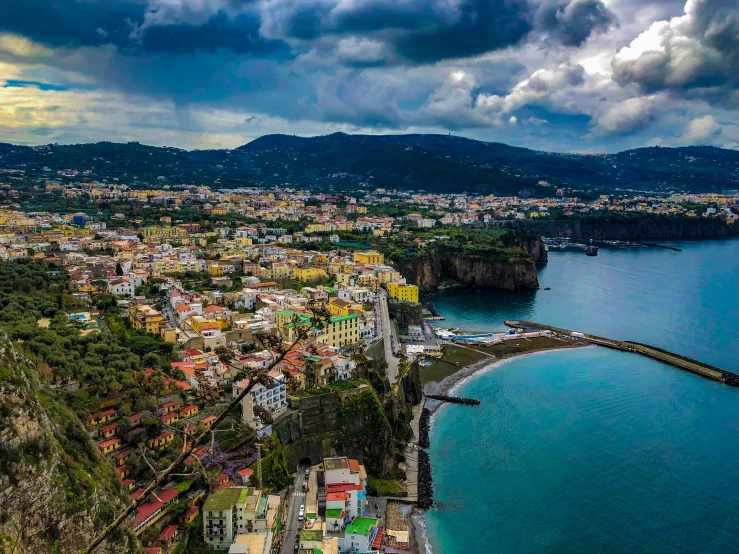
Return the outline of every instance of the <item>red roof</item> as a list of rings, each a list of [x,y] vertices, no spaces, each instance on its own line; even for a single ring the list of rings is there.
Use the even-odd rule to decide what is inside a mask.
[[[163,421],[168,421],[174,418],[177,418],[179,414],[175,413],[170,413],[162,417]]]
[[[134,526],[137,527],[145,521],[159,510],[163,508],[163,503],[153,498],[138,506],[137,514],[135,519]]]
[[[164,403],[162,406],[162,408],[174,407],[177,404],[173,401],[169,401],[171,402]]]
[[[158,440],[165,439],[169,436],[174,434],[173,433],[169,431],[164,432],[155,438]]]
[[[199,513],[199,508],[197,505],[193,505],[185,514],[182,515],[187,518],[188,518],[197,513]]]
[[[167,503],[175,499],[179,494],[179,490],[172,488],[168,488],[154,494],[156,494],[155,498],[159,498],[163,503]]]
[[[117,460],[122,459],[130,455],[131,451],[131,450],[127,448],[113,455],[113,459]]]
[[[192,404],[191,404],[180,409],[180,412],[187,412],[198,408],[196,405]]]
[[[337,492],[333,493],[327,493],[326,498],[327,501],[344,501],[348,499],[348,494],[344,492]]]
[[[349,459],[348,462],[351,471],[358,472],[360,471],[360,466],[359,462],[355,459]]]
[[[116,438],[112,438],[112,439],[98,443],[98,447],[102,449],[104,449],[108,447],[116,444],[120,444],[120,439]]]
[[[117,413],[118,412],[114,409],[110,409],[103,411],[100,415],[101,417],[105,416],[116,415]]]
[[[141,488],[139,488],[129,493],[129,498],[132,500],[136,500],[143,493],[145,489]]]
[[[121,474],[125,472],[128,469],[126,465],[122,465],[116,468],[117,473]]]
[[[178,525],[169,525],[163,529],[160,535],[158,540],[163,541],[168,541],[174,537],[178,529]]]
[[[252,474],[253,472],[254,471],[249,468],[245,468],[243,469],[238,471],[238,474],[242,476],[248,476]]]
[[[115,422],[108,425],[101,427],[100,430],[101,432],[105,432],[113,430],[116,430],[118,427],[118,423],[115,423]]]
[[[331,493],[346,492],[354,490],[363,490],[363,486],[350,483],[338,483],[334,484],[326,484],[325,486],[326,494]]]
[[[122,482],[123,486],[129,487],[128,486],[134,483],[134,480],[132,479],[127,479]]]
[[[140,413],[135,413],[137,414],[132,414],[129,418],[129,419],[132,423],[138,421],[142,419],[143,415]]]
[[[222,484],[224,482],[229,480],[229,475],[225,474],[226,473],[221,473],[220,475],[219,473],[217,480],[219,484]]]
[[[372,545],[373,550],[379,550],[379,549],[381,545],[383,533],[383,528],[378,527],[378,531],[375,536],[373,540]]]
[[[216,416],[214,415],[210,415],[200,420],[200,423],[208,423],[215,420],[216,418]]]
[[[162,554],[162,548],[157,546],[152,546],[148,547],[144,547],[143,551],[147,554]]]

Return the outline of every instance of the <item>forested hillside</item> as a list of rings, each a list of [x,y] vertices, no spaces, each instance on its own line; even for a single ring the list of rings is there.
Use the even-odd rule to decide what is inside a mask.
[[[739,151],[703,146],[676,148],[651,147],[611,154],[586,155],[539,151],[445,135],[352,135],[336,133],[331,135],[305,138],[285,135],[266,135],[234,150],[185,150],[147,146],[137,143],[107,143],[29,147],[0,144],[0,166],[14,182],[25,183],[58,176],[58,172],[67,170],[64,178],[73,181],[96,179],[144,186],[188,183],[228,187],[263,185],[314,187],[327,190],[379,187],[447,192],[465,191],[505,195],[516,194],[523,190],[540,195],[553,195],[552,187],[537,186],[541,180],[553,185],[605,191],[620,189],[705,192],[739,188]]]

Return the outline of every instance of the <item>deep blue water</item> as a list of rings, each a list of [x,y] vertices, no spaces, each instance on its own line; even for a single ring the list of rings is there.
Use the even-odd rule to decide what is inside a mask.
[[[633,250],[601,249],[597,257],[588,257],[580,252],[550,252],[548,264],[539,271],[539,279],[542,290],[522,292],[489,291],[470,289],[455,289],[423,297],[433,301],[446,320],[438,324],[470,330],[502,330],[504,319],[524,319],[625,340],[636,340],[674,351],[729,370],[739,371],[739,239],[671,242],[666,244],[682,248],[682,253],[656,248]]]
[[[510,360],[462,384],[458,394],[483,400],[479,407],[445,406],[435,415],[431,451],[437,506],[427,514],[428,534],[435,554],[552,553],[739,553],[739,391],[636,355],[591,347],[582,349],[541,353]],[[551,253],[549,265],[540,273],[541,286],[553,289],[524,295],[454,291],[435,295],[434,301],[450,325],[468,329],[499,329],[502,319],[525,318],[620,338],[636,339],[674,350],[729,369],[739,369],[739,240],[679,243],[682,253],[659,250],[601,251],[596,259],[577,253]]]

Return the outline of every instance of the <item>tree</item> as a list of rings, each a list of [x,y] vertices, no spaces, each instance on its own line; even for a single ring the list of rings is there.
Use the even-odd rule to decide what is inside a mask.
[[[233,360],[234,356],[233,352],[231,349],[224,346],[219,346],[215,348],[214,352],[222,363],[227,364]]]
[[[118,263],[117,261],[115,271],[117,276],[122,276],[124,273],[121,265],[119,261]]]
[[[297,344],[308,339],[315,329],[321,329],[327,326],[332,314],[325,307],[312,302],[308,304],[312,314],[308,324],[302,325],[297,315],[292,319],[297,331],[297,338],[285,348],[281,337],[273,332],[263,332],[258,334],[258,339],[266,349],[279,353],[266,369],[252,368],[248,369],[249,383],[216,417],[212,424],[211,428],[216,429],[241,402],[246,395],[257,385],[271,385],[274,379],[268,375]],[[175,470],[183,465],[186,459],[212,436],[211,431],[203,430],[194,436],[179,430],[184,436],[185,443],[176,459],[165,468],[157,472],[156,476],[146,487],[143,492],[124,509],[87,547],[85,554],[91,553],[144,502],[148,499],[155,490],[170,479]],[[210,391],[200,391],[207,395]]]

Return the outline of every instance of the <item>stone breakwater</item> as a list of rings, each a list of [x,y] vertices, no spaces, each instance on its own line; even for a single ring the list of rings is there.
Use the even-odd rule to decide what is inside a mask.
[[[479,405],[480,401],[475,399],[465,398],[453,396],[443,395],[427,395],[428,399],[436,400],[449,403],[464,405]]]
[[[430,447],[430,421],[431,411],[427,408],[423,408],[419,420],[419,433],[418,444],[420,448],[426,448],[426,449]]]
[[[425,510],[429,509],[434,506],[433,493],[433,484],[430,457],[428,453],[422,449],[418,449],[418,497],[417,504],[418,508]]]

